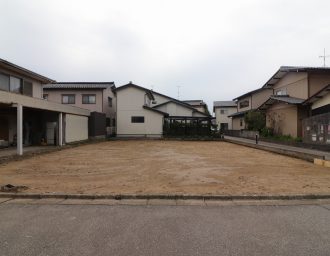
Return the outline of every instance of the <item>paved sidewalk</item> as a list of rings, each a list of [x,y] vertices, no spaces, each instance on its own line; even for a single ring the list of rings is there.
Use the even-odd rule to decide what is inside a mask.
[[[225,139],[230,142],[235,142],[247,144],[255,146],[265,147],[267,148],[277,150],[275,149],[289,151],[291,152],[317,156],[320,158],[324,158],[326,160],[330,160],[330,152],[323,151],[311,149],[297,147],[274,143],[259,141],[257,146],[255,140],[243,138],[233,137],[229,136],[225,136]]]

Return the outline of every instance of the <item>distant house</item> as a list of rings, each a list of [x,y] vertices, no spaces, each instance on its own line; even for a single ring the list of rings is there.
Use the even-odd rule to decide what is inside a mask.
[[[272,128],[276,134],[290,135],[294,137],[302,137],[302,120],[306,118],[310,115],[309,107],[303,103],[312,96],[327,86],[330,82],[330,68],[300,67],[293,67],[283,66],[265,83],[262,89],[270,88],[273,92],[271,96],[258,108],[266,113],[266,123],[267,127]]]
[[[214,101],[213,106],[213,111],[215,115],[216,120],[215,118],[217,129],[222,130],[232,130],[232,118],[228,116],[233,114],[237,112],[237,105],[235,101]]]
[[[118,137],[137,137],[141,136],[146,137],[161,137],[163,133],[164,118],[177,117],[181,119],[190,118],[210,118],[210,115],[200,111],[188,104],[168,96],[131,83],[124,85],[116,88],[115,92],[117,100],[117,123],[116,132]]]
[[[205,112],[203,113],[209,114],[209,112],[207,104],[202,100],[183,100],[185,101],[181,101],[188,104],[195,108],[197,110],[201,112]]]
[[[47,144],[50,145],[61,145],[72,142],[84,140],[88,139],[88,119],[91,111],[71,106],[59,104],[54,102],[48,102],[43,99],[43,90],[42,85],[50,83],[54,83],[55,81],[29,70],[2,59],[0,59],[0,146],[5,146],[16,145],[18,154],[23,155],[23,146]]]
[[[234,100],[237,104],[237,112],[232,114],[229,114],[228,117],[232,118],[232,129],[235,130],[241,130],[246,128],[245,125],[244,118],[245,114],[249,111],[259,109],[257,108],[263,103],[273,94],[273,90],[269,88],[260,88],[255,90],[254,90],[244,94],[234,99]]]
[[[81,108],[90,110],[92,112],[104,113],[106,117],[106,127],[108,134],[113,133],[115,129],[116,105],[116,99],[114,93],[115,86],[114,82],[58,82],[54,83],[48,84],[43,87],[44,92],[43,94],[43,98],[51,102],[55,102],[67,105],[75,106]]]

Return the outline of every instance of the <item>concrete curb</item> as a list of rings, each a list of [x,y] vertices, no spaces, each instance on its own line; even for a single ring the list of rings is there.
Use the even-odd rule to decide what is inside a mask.
[[[276,148],[272,148],[267,146],[252,144],[244,142],[231,140],[229,139],[224,139],[225,142],[231,143],[248,147],[266,151],[292,157],[310,162],[314,162],[314,159],[323,159],[322,156],[318,155],[311,154],[309,153],[305,153],[294,151],[283,149]]]
[[[292,200],[325,199],[330,199],[330,194],[322,194],[290,195],[184,195],[168,194],[149,194],[144,195],[134,194],[120,194],[116,195],[112,194],[97,195],[89,194],[43,194],[21,193],[0,193],[0,198],[10,198],[17,199],[15,198],[26,199],[47,199],[51,198],[60,199],[86,199],[90,200],[95,199],[110,199],[119,200],[136,199],[147,200],[151,199],[168,200],[209,200],[221,201],[242,200]]]

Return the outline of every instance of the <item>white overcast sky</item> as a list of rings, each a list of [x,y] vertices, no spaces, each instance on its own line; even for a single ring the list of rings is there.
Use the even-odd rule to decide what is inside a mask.
[[[230,100],[248,91],[262,86],[273,73],[282,65],[322,66],[323,62],[318,56],[323,53],[323,48],[327,48],[330,55],[330,1],[260,0],[221,1],[167,0],[113,0],[104,1],[92,0],[87,1],[59,0],[0,0],[0,57],[58,81],[114,81],[118,87],[131,81],[139,85],[150,88],[173,97],[177,97],[177,86],[181,86],[180,91],[181,99],[204,99],[208,104],[211,111],[213,100]]]

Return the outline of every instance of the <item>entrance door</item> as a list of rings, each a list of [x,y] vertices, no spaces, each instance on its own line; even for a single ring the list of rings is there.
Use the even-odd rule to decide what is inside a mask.
[[[9,130],[8,119],[4,117],[0,117],[0,140],[3,140],[8,141],[9,139]]]

